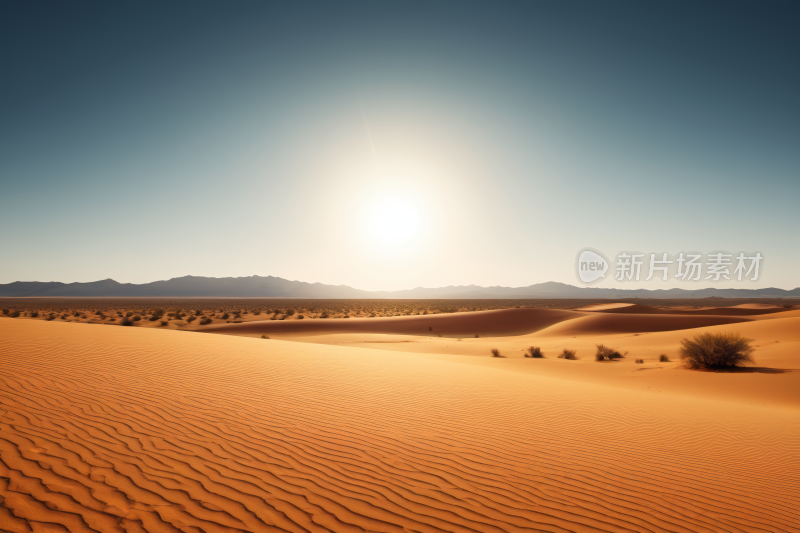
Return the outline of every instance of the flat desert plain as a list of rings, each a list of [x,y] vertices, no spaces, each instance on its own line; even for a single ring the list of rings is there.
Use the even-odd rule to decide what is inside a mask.
[[[512,309],[422,316],[292,321],[275,320],[211,325],[199,331],[0,318],[0,531],[109,531],[334,531],[767,532],[800,531],[800,311],[761,306],[674,311],[624,304],[577,309]],[[681,338],[708,331],[735,331],[755,340],[755,365],[737,372],[700,372],[681,368],[677,353]],[[629,353],[622,360],[595,362],[594,345],[601,343]],[[545,358],[524,358],[528,346],[540,346]],[[575,349],[577,361],[556,358],[563,348]],[[494,347],[505,357],[489,357]]]

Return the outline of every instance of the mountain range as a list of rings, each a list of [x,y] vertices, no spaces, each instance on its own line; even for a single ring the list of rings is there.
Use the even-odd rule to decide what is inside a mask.
[[[800,298],[800,288],[789,290],[774,288],[748,289],[727,289],[707,288],[694,290],[677,288],[661,289],[630,289],[579,287],[557,282],[546,282],[523,287],[450,286],[438,288],[418,288],[395,291],[365,291],[342,285],[330,285],[289,280],[271,276],[230,277],[224,278],[186,276],[142,284],[120,283],[111,279],[82,283],[40,282],[14,282],[0,285],[0,297],[220,297],[343,298],[354,299],[377,298],[418,299],[432,298],[451,299],[540,298],[696,298],[719,297],[737,298],[758,297]]]

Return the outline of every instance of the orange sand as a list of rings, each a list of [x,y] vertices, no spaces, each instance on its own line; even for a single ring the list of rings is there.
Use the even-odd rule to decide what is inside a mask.
[[[428,323],[408,321],[362,333],[354,320],[318,321],[326,330],[277,332],[294,341],[246,338],[257,334],[231,323],[235,336],[38,321],[0,320],[0,530],[9,531],[581,531],[800,531],[800,406],[795,369],[800,369],[800,317],[791,311],[735,323],[734,316],[663,317],[675,327],[677,318],[699,319],[688,326],[739,331],[756,339],[758,368],[784,371],[723,374],[692,372],[653,361],[663,349],[674,359],[678,340],[698,330],[605,334],[602,342],[647,355],[645,365],[633,365],[633,354],[621,362],[596,363],[589,358],[600,313],[573,313],[566,315],[484,315],[484,327],[500,337],[442,338],[416,330]],[[458,324],[457,315],[437,315],[435,326],[448,333],[476,328],[478,323]],[[569,344],[578,347],[580,361],[555,360],[554,351]],[[521,349],[531,344],[542,345],[548,359],[523,359]],[[494,345],[509,353],[507,360],[486,357]],[[637,328],[667,325],[631,316]],[[573,337],[551,335],[572,322]],[[286,325],[272,320],[262,324],[277,331]],[[722,318],[729,322],[711,325],[701,321]],[[644,388],[645,383],[662,383],[659,390]],[[381,329],[408,328],[409,333]]]

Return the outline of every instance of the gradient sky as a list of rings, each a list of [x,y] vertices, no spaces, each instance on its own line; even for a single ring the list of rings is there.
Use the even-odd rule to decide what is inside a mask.
[[[796,2],[378,2],[75,2],[8,1],[0,3],[0,281],[90,281],[107,278],[138,283],[185,275],[226,276],[268,275],[375,290],[464,284],[522,286],[549,280],[576,284],[573,263],[578,250],[591,246],[611,256],[622,250],[661,252],[759,251],[766,257],[761,281],[717,287],[798,287],[800,208],[799,8]],[[382,194],[397,194],[415,204],[421,216],[420,232],[405,246],[386,251],[364,237],[365,207]],[[655,281],[627,287],[705,286]]]

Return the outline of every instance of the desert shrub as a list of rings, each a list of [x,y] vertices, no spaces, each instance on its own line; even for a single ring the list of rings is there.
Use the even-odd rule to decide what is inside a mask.
[[[103,312],[99,310],[98,310],[93,314],[100,316],[104,315],[103,314]]]
[[[125,316],[129,318],[133,316],[134,313],[131,311],[129,311],[125,313]]]
[[[702,333],[695,335],[692,340],[685,338],[681,340],[680,355],[687,368],[696,369],[729,369],[754,362],[751,355],[754,351],[752,345],[753,339],[748,339],[737,333]]]
[[[167,326],[169,322],[168,320],[161,320],[160,322],[160,326]]]
[[[9,316],[13,318],[16,318],[20,316],[20,312],[16,310],[10,312]]]
[[[259,310],[258,310],[253,313],[256,317],[257,316],[261,315],[261,311]]]
[[[4,315],[8,315],[10,311],[8,310],[10,309],[2,309],[2,314]]]
[[[125,317],[121,319],[120,324],[122,326],[131,326],[133,325],[133,321],[128,318],[129,317]]]
[[[288,316],[292,316],[297,313],[295,309],[289,309],[286,311],[286,315]]]
[[[197,317],[195,316],[190,316],[186,318],[187,322],[191,322],[197,319]]]
[[[29,313],[29,316],[35,318],[39,316],[39,313],[35,311],[33,311]]]
[[[475,334],[475,338],[479,338],[479,335],[477,334]]]
[[[221,317],[221,319],[226,320],[230,317],[229,313],[225,312]]]
[[[602,344],[598,344],[596,347],[595,361],[599,361],[608,360],[612,360],[624,357],[624,355],[617,350],[606,346]]]
[[[525,356],[527,357],[536,358],[543,358],[543,355],[541,350],[540,347],[536,347],[532,346],[527,349]]]
[[[141,320],[141,316],[137,315],[134,315],[132,319],[133,319],[133,321],[137,322]]]
[[[638,364],[643,364],[643,359],[635,359],[635,363]]]
[[[327,313],[329,312],[323,312],[320,318],[325,319],[329,318],[331,316]]]
[[[270,337],[266,335],[262,335],[261,338],[262,339],[270,339]]]
[[[492,357],[502,357],[498,349],[496,348],[494,348],[490,350]]]
[[[670,361],[668,356],[665,354],[661,354],[659,357],[659,362],[668,362]]]
[[[558,359],[559,358],[570,360],[574,360],[577,359],[575,350],[571,350],[564,348],[566,349],[563,349],[562,353],[558,355]]]
[[[200,325],[204,325],[208,324],[212,322],[212,319],[211,319],[207,317],[202,317],[204,318],[201,318],[199,323]]]
[[[299,314],[297,318],[300,320],[304,319],[305,318],[303,314]]]

